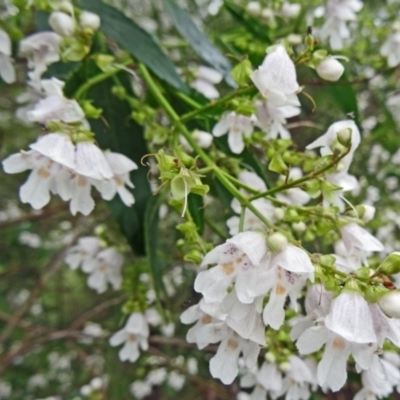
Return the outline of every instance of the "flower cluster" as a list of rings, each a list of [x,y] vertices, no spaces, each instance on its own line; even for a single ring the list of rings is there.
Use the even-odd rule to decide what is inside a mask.
[[[290,298],[293,307],[297,308],[297,298],[308,279],[314,280],[314,268],[306,252],[293,244],[288,243],[287,239],[280,233],[275,233],[266,237],[261,232],[244,232],[236,235],[207,254],[203,260],[202,265],[217,264],[215,266],[198,274],[194,286],[195,290],[204,296],[198,304],[187,309],[181,316],[182,323],[197,323],[188,331],[187,340],[196,343],[200,349],[211,343],[221,342],[216,354],[210,361],[210,371],[213,377],[219,378],[226,384],[232,383],[239,371],[238,362],[239,355],[243,353],[245,365],[250,369],[256,365],[260,347],[265,345],[265,327],[270,326],[274,329],[279,329],[283,324],[285,317],[284,307],[286,299]],[[263,298],[269,294],[269,300],[263,308]],[[227,290],[234,284],[233,290]]]
[[[64,260],[73,271],[79,267],[83,270],[82,271],[88,274],[88,278],[87,283],[89,287],[95,290],[99,293],[104,293],[107,289],[109,283],[115,291],[121,289],[122,279],[121,270],[123,262],[123,257],[119,251],[114,247],[105,247],[101,240],[96,237],[83,237],[78,240],[78,244],[69,249],[66,254]]]

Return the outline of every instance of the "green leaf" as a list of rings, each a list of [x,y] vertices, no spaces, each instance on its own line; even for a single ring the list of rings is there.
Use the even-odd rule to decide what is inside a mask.
[[[178,74],[172,62],[156,42],[151,35],[115,8],[105,4],[98,0],[81,0],[80,4],[84,9],[95,13],[99,15],[101,19],[101,25],[100,29],[105,35],[113,40],[120,46],[138,60],[144,64],[156,75],[167,82],[175,88],[184,92],[188,93],[189,89]]]
[[[339,80],[338,84],[332,85],[328,85],[324,86],[324,90],[326,90],[332,97],[337,104],[340,109],[345,113],[354,115],[354,120],[357,125],[359,125],[359,115],[356,95],[354,89],[352,85],[346,82],[341,85]],[[345,72],[340,80],[348,81],[348,76]]]
[[[230,76],[231,67],[229,62],[225,56],[220,51],[196,26],[188,13],[177,5],[174,0],[164,0],[165,9],[176,28],[182,36],[192,47],[195,52],[205,61],[215,69],[223,74],[227,83],[232,87],[236,87],[236,84]]]
[[[146,252],[150,266],[150,268],[154,289],[157,297],[165,291],[162,279],[163,272],[165,268],[165,260],[166,258],[162,249],[161,236],[159,230],[159,210],[160,206],[164,200],[160,195],[156,197],[151,197],[145,212],[144,219],[144,223],[145,227],[144,231],[146,246]]]
[[[204,227],[204,208],[203,197],[199,195],[191,193],[190,193],[188,197],[188,208],[191,215],[197,227],[197,229],[200,235],[203,233]]]
[[[238,6],[235,4],[228,2],[224,1],[224,6],[233,17],[249,32],[257,39],[265,43],[266,47],[270,44],[272,44],[271,38],[269,37],[268,32],[265,25],[261,25],[258,20],[245,14],[243,7]]]
[[[101,119],[90,121],[91,127],[96,135],[96,139],[100,147],[104,149],[109,149],[123,154],[130,158],[138,165],[138,169],[131,172],[131,179],[135,187],[131,190],[135,198],[135,204],[128,208],[117,195],[109,204],[111,212],[113,216],[119,224],[130,245],[138,254],[145,254],[144,233],[144,216],[148,201],[153,197],[147,177],[148,169],[141,164],[141,160],[144,155],[148,153],[142,127],[138,125],[130,119],[130,108],[128,104],[118,99],[111,94],[112,81],[107,81],[93,87],[90,91],[95,106],[103,109],[103,114]]]

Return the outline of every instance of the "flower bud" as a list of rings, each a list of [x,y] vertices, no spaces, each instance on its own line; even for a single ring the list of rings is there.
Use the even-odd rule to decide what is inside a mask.
[[[333,57],[328,57],[316,66],[316,71],[319,76],[323,79],[329,81],[337,81],[342,75],[344,71],[343,65]]]
[[[273,212],[273,214],[276,220],[281,220],[283,219],[285,215],[285,211],[281,208],[275,208]]]
[[[387,317],[392,318],[400,318],[400,291],[397,290],[393,290],[382,296],[380,300],[379,299],[378,304],[382,311]]]
[[[261,10],[261,6],[259,2],[257,1],[251,1],[247,4],[246,9],[246,10],[250,15],[254,16],[258,16],[260,14]]]
[[[212,143],[213,139],[213,135],[207,132],[199,130],[195,130],[193,133],[193,136],[196,142],[201,148],[206,149],[210,147]]]
[[[288,244],[287,238],[282,234],[278,232],[275,232],[267,238],[267,244],[270,251],[274,253],[278,253],[286,249],[286,248]]]
[[[301,5],[300,4],[294,3],[295,4],[285,2],[282,6],[281,12],[283,17],[290,18],[296,18],[299,14],[301,9]]]
[[[70,36],[74,33],[75,29],[75,22],[72,17],[64,13],[59,11],[55,11],[50,15],[49,20],[49,24],[54,31],[58,34],[62,36]]]
[[[343,128],[337,132],[337,136],[338,142],[342,145],[346,147],[350,147],[351,146],[352,132],[351,128]]]
[[[300,221],[301,222],[293,223],[292,226],[293,230],[300,233],[304,232],[307,228],[304,222]]]
[[[279,364],[279,368],[282,372],[287,373],[291,370],[291,366],[289,362],[283,362]]]
[[[263,8],[261,12],[261,17],[265,20],[273,20],[274,16],[274,11],[269,8]]]
[[[97,14],[87,11],[82,11],[79,18],[79,23],[82,28],[85,29],[87,28],[92,30],[95,31],[100,28],[100,22],[101,24],[100,18]]]
[[[362,205],[364,212],[361,217],[364,222],[368,222],[372,220],[374,218],[376,209],[374,206],[362,204],[364,205]]]
[[[266,352],[265,357],[264,357],[267,362],[274,363],[276,362],[276,358],[274,354],[271,352]]]
[[[400,272],[400,252],[393,252],[385,258],[383,262],[380,265],[377,270],[377,272],[382,273],[386,275],[391,275],[396,274]]]
[[[81,395],[86,397],[90,395],[91,394],[93,390],[91,386],[87,385],[85,385],[81,387],[80,392]]]

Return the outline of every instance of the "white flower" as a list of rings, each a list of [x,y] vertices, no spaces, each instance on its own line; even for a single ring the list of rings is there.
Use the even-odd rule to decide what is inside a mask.
[[[328,40],[332,49],[339,50],[343,48],[343,39],[347,39],[350,38],[350,32],[347,26],[346,22],[356,20],[356,12],[362,9],[363,3],[359,0],[328,0],[325,11],[326,20],[320,31],[321,39],[325,41]]]
[[[119,357],[121,361],[127,361],[134,362],[139,358],[140,354],[139,347],[144,351],[148,349],[148,344],[149,328],[146,319],[143,314],[138,312],[131,314],[126,323],[124,328],[116,332],[109,340],[111,346],[118,346],[124,343],[124,345],[119,352]]]
[[[288,55],[284,47],[280,45],[275,47],[274,51],[267,55],[260,67],[252,73],[251,78],[255,85],[261,93],[272,105],[279,106],[287,105],[288,97],[299,91],[299,86],[297,82],[297,78],[295,66],[293,62]]]
[[[374,330],[372,317],[367,302],[361,294],[354,292],[343,291],[338,297],[333,300],[330,313],[325,317],[325,326],[331,331],[339,335],[350,342],[357,343],[373,343],[377,341],[377,338]]]
[[[185,383],[186,379],[184,375],[181,374],[176,371],[171,371],[168,375],[168,380],[167,378],[168,385],[172,388],[177,391],[180,391]]]
[[[229,329],[226,337],[221,342],[215,355],[210,359],[210,373],[214,378],[218,378],[226,385],[231,384],[238,374],[239,370],[238,365],[238,359],[240,354],[243,353],[244,362],[249,369],[256,365],[257,359],[260,349],[259,345],[249,340],[242,339],[235,331]]]
[[[256,117],[257,117],[256,125],[262,129],[266,134],[266,138],[271,139],[275,139],[279,137],[283,139],[290,139],[291,135],[285,126],[287,123],[287,118],[291,118],[300,114],[301,112],[300,108],[292,105],[288,105],[277,107],[272,104],[268,102],[263,102],[265,103],[258,102],[257,107]]]
[[[9,83],[9,84],[15,82],[16,78],[15,71],[14,67],[11,61],[11,41],[9,35],[4,30],[0,29],[0,75],[4,82]]]
[[[315,378],[316,370],[316,366],[306,362],[300,358],[292,354],[289,358],[289,369],[282,383],[282,388],[274,393],[274,398],[286,394],[286,398],[293,400],[298,400],[309,399],[311,394],[310,391],[310,385],[314,385],[317,383]]]
[[[337,81],[342,75],[344,71],[344,67],[335,57],[329,56],[319,63],[317,64],[316,69],[317,74],[323,79],[329,81]]]
[[[290,3],[286,2],[282,4],[281,13],[283,17],[290,18],[296,18],[299,14],[301,10],[301,5],[297,3]]]
[[[152,390],[151,384],[148,382],[139,380],[134,382],[130,385],[130,390],[133,395],[138,399],[142,399],[147,396],[151,394]]]
[[[216,343],[222,340],[226,337],[228,328],[225,322],[223,321],[224,317],[219,311],[220,304],[210,303],[206,311],[201,308],[202,304],[204,304],[204,299],[202,299],[199,304],[192,306],[183,312],[180,317],[181,322],[185,324],[190,324],[196,322],[196,324],[188,330],[186,338],[187,342],[192,343],[196,343],[199,349],[204,349],[209,343]]]
[[[367,264],[367,253],[377,251],[379,252],[384,250],[383,244],[366,230],[355,223],[350,223],[341,229],[342,239],[344,244],[349,253],[355,255],[363,262]]]
[[[51,80],[42,80],[41,83],[42,88],[46,96],[45,98],[37,102],[31,110],[27,112],[27,117],[29,121],[45,124],[50,121],[61,121],[67,123],[73,123],[83,121],[86,116],[76,100],[71,100],[64,97],[62,89],[65,83],[53,77]]]
[[[82,265],[82,270],[89,275],[87,283],[90,288],[94,289],[99,293],[104,293],[107,289],[109,283],[115,291],[121,288],[122,281],[121,270],[123,262],[123,257],[114,247],[108,247],[97,254],[93,259],[87,260],[85,264]]]
[[[213,127],[212,133],[215,137],[219,137],[228,134],[228,144],[231,151],[236,154],[240,154],[244,149],[245,145],[242,137],[246,137],[250,136],[253,131],[253,127],[251,119],[243,115],[238,115],[234,112],[229,112],[223,114],[219,122]]]
[[[86,264],[89,260],[92,260],[101,248],[101,241],[96,237],[83,237],[78,240],[78,244],[69,249],[64,257],[64,261],[68,264],[70,268],[74,270],[81,266],[85,269],[87,269]]]
[[[61,40],[61,36],[53,32],[39,32],[27,37],[20,42],[20,55],[28,58],[28,68],[32,70],[29,75],[32,80],[39,80],[41,76],[47,69],[48,65],[49,65],[60,60],[59,52],[59,48]]]
[[[249,295],[256,296],[264,296],[270,291],[270,296],[263,312],[263,318],[265,325],[269,325],[275,329],[279,329],[283,323],[285,318],[284,306],[288,295],[293,307],[297,308],[297,298],[307,279],[314,280],[314,269],[306,251],[288,243],[269,255],[269,259],[266,262],[266,267],[259,275],[258,279],[252,284],[252,289],[248,289]],[[275,239],[283,235],[276,233],[270,236],[269,241],[279,242]]]
[[[400,32],[394,32],[389,36],[383,46],[381,47],[380,52],[381,55],[387,57],[388,67],[397,67],[400,63]]]
[[[190,86],[200,93],[204,95],[208,99],[212,100],[220,97],[218,90],[214,86],[222,81],[223,75],[219,72],[211,68],[203,66],[199,66],[194,72],[195,76],[195,80],[190,83]]]
[[[351,129],[351,145],[350,149],[349,154],[342,158],[340,164],[340,172],[347,172],[349,168],[352,161],[353,157],[355,151],[359,145],[361,140],[361,136],[358,128],[354,121],[350,120],[343,120],[345,121],[340,121],[333,124],[329,127],[327,132],[306,147],[308,149],[314,149],[320,147],[321,149],[320,151],[322,156],[333,154],[331,147],[336,142],[338,133],[343,130],[347,129]]]
[[[75,29],[75,22],[73,18],[65,13],[60,11],[55,11],[51,13],[48,21],[50,26],[55,32],[61,36],[70,36],[74,33]]]
[[[127,157],[119,153],[111,152],[105,152],[104,154],[114,176],[108,180],[103,180],[98,183],[93,182],[97,189],[101,194],[103,199],[110,200],[118,193],[118,194],[125,205],[130,206],[134,204],[135,200],[131,192],[126,187],[134,188],[129,175],[130,172],[138,168],[134,162]]]
[[[161,385],[165,380],[167,376],[167,373],[166,368],[162,367],[163,368],[154,369],[150,371],[146,377],[146,380],[149,384],[157,386]]]
[[[90,29],[94,31],[98,30],[100,26],[101,22],[100,18],[97,14],[87,11],[82,11],[80,14],[79,19],[79,23],[82,29]]]
[[[74,216],[78,211],[87,216],[93,209],[95,204],[91,196],[91,186],[94,185],[100,192],[103,198],[110,200],[117,192],[125,204],[129,206],[134,202],[132,194],[125,189],[125,184],[132,187],[128,172],[136,167],[136,164],[123,155],[115,153],[104,154],[95,144],[89,141],[73,144],[69,136],[61,133],[50,133],[39,138],[37,142],[30,145],[31,150],[27,152],[22,151],[3,160],[3,167],[6,173],[18,173],[26,170],[33,169],[27,181],[20,187],[20,198],[23,203],[30,203],[35,210],[44,207],[50,200],[50,193],[57,194],[65,201],[70,201],[70,210]]]
[[[217,302],[222,300],[227,293],[228,286],[235,281],[235,290],[240,301],[244,303],[252,303],[255,297],[248,294],[249,284],[253,279],[257,279],[259,269],[258,267],[267,252],[265,236],[259,233],[248,231],[236,235],[208,253],[203,259],[202,266],[209,264],[217,264],[216,266],[208,270],[200,272],[197,276],[194,285],[194,289],[198,292],[202,293],[206,302]]]
[[[235,291],[233,291],[227,295],[222,302],[221,306],[221,310],[226,316],[225,320],[226,324],[243,338],[252,340],[254,342],[265,346],[265,327],[263,324],[261,315],[263,298],[261,297],[256,300],[253,304],[244,304],[239,301]]]

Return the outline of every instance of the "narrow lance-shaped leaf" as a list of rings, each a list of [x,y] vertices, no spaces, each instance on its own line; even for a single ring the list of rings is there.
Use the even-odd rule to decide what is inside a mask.
[[[233,87],[236,87],[236,84],[230,75],[231,66],[228,60],[221,52],[199,29],[195,24],[188,13],[177,5],[174,0],[164,0],[165,9],[176,28],[182,36],[191,46],[198,55],[211,66],[223,74],[227,83]]]
[[[81,0],[80,3],[83,9],[93,12],[99,15],[101,19],[101,24],[100,29],[105,35],[113,40],[119,45],[148,67],[160,78],[164,80],[174,87],[184,92],[188,92],[188,89],[177,72],[172,62],[156,42],[151,35],[115,8],[105,4],[100,0]]]

